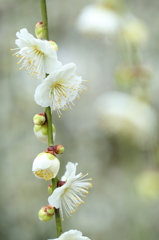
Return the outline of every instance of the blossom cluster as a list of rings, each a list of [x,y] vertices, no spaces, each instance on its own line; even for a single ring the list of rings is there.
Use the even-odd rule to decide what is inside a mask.
[[[52,41],[43,40],[34,38],[25,28],[17,32],[16,35],[18,39],[15,40],[15,44],[19,47],[11,50],[16,50],[16,52],[12,55],[21,58],[17,63],[22,65],[19,69],[25,69],[31,77],[33,77],[42,81],[40,85],[36,88],[34,98],[37,104],[43,107],[50,107],[52,111],[57,111],[59,117],[62,115],[61,110],[65,111],[73,105],[74,105],[73,101],[77,98],[80,98],[80,94],[88,88],[82,85],[83,79],[75,73],[76,71],[76,66],[74,63],[70,63],[63,65],[57,58],[57,54],[55,46]]]
[[[72,213],[76,211],[80,204],[84,203],[84,202],[81,198],[85,196],[85,194],[88,194],[88,189],[92,186],[91,182],[91,178],[87,179],[84,178],[89,174],[83,175],[82,173],[76,174],[77,163],[68,162],[66,166],[66,171],[64,174],[58,182],[58,186],[49,197],[48,201],[50,205],[57,209],[59,208],[61,213],[62,219],[64,215],[63,212],[65,213],[67,217],[71,216]],[[55,158],[55,153],[51,155],[51,151],[47,152],[46,150],[45,152],[38,154],[33,163],[32,170],[34,174],[37,178],[48,180],[52,180],[51,179],[56,177],[58,173],[60,166],[60,162],[56,156]]]
[[[80,94],[87,88],[82,85],[83,79],[75,73],[76,71],[76,66],[74,63],[70,63],[63,65],[57,58],[57,46],[54,42],[35,38],[24,28],[19,31],[16,35],[18,39],[14,42],[19,47],[11,50],[16,50],[16,53],[12,55],[21,58],[17,64],[21,64],[20,70],[24,68],[28,72],[30,76],[41,80],[41,84],[36,88],[34,98],[37,104],[43,107],[50,107],[52,111],[57,111],[59,117],[62,115],[61,110],[66,110],[71,107],[71,104],[74,105],[73,101],[77,98],[80,98]],[[85,178],[88,174],[83,175],[82,173],[76,174],[77,163],[68,162],[66,166],[66,171],[60,180],[57,179],[56,186],[49,185],[48,189],[50,194],[48,201],[49,205],[42,207],[38,214],[40,221],[47,221],[51,220],[56,210],[59,209],[62,220],[64,217],[64,212],[67,217],[72,215],[83,201],[82,198],[88,193],[88,189],[92,186],[91,182],[91,178]],[[40,179],[49,180],[56,178],[60,168],[60,162],[56,155],[64,153],[64,147],[61,145],[49,146],[45,151],[37,155],[33,162],[32,169],[35,176]],[[45,113],[40,113],[35,115],[33,119],[34,125],[34,131],[36,138],[44,143],[48,143],[48,123]],[[71,230],[60,235],[60,237],[55,240],[84,240],[89,239],[83,236],[81,232],[76,230]],[[52,124],[52,133],[53,140],[55,141],[55,126]],[[37,26],[43,24],[40,21]],[[40,36],[42,36],[42,32],[40,31]]]

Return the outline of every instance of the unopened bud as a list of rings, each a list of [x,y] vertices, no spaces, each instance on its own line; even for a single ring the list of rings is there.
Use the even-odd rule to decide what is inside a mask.
[[[49,146],[45,152],[50,153],[54,155],[55,153],[58,154],[63,154],[64,150],[64,149],[63,145],[56,145],[54,146]]]
[[[51,196],[52,192],[53,194],[52,185],[51,183],[48,187],[48,191]]]
[[[33,128],[36,137],[37,137],[38,140],[44,143],[48,144],[48,126],[46,122],[45,124],[41,125],[34,125],[34,130]],[[53,140],[55,141],[56,130],[54,125],[52,123],[52,128]]]
[[[51,40],[49,41],[52,49],[56,51],[58,51],[58,45],[53,41]]]
[[[35,33],[37,38],[40,39],[44,38],[44,29],[43,22],[42,21],[38,22],[35,26]]]
[[[39,219],[42,221],[50,221],[52,218],[54,214],[54,208],[52,206],[48,205],[43,207],[42,207],[39,212],[38,215]]]
[[[48,209],[47,207],[47,210],[46,210],[48,214],[53,215],[55,210],[51,205]]]
[[[63,154],[64,150],[65,150],[64,147],[65,146],[59,145],[55,145],[54,148],[55,153],[58,154]]]
[[[58,173],[60,166],[60,161],[53,155],[49,153],[43,152],[39,154],[38,154],[36,158],[35,158],[33,162],[32,169],[33,172],[36,177],[41,179],[50,180],[53,178],[55,178]]]
[[[36,114],[33,118],[33,121],[35,125],[43,125],[45,123],[46,119],[45,114],[43,113],[38,113],[40,114]]]

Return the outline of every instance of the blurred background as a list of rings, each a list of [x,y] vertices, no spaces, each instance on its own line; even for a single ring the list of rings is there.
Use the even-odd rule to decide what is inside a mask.
[[[158,14],[159,4],[157,0],[144,0],[136,1],[127,0],[124,2],[111,0],[107,1],[80,0],[47,0],[50,38],[59,45],[58,58],[63,64],[73,62],[77,64],[77,72],[86,80],[90,80],[86,84],[89,90],[83,93],[80,100],[74,102],[76,107],[63,113],[62,117],[59,119],[55,111],[53,115],[53,122],[56,127],[56,144],[63,144],[66,152],[58,158],[62,161],[59,176],[63,175],[67,161],[79,163],[77,172],[88,173],[93,179],[93,187],[82,205],[73,217],[65,220],[63,224],[63,230],[76,229],[81,231],[92,240],[98,239],[103,240],[155,240],[159,239],[159,144],[158,134],[159,112],[159,47]],[[25,27],[34,36],[34,25],[41,20],[40,0],[14,0],[10,1],[0,0],[0,20],[1,24],[0,33],[1,59],[0,69],[1,137],[1,147],[0,187],[1,191],[0,206],[0,239],[13,240],[40,240],[56,238],[56,233],[54,220],[45,223],[39,220],[37,214],[41,207],[47,204],[48,193],[47,188],[50,182],[39,180],[31,173],[32,163],[37,154],[45,150],[48,146],[36,140],[33,131],[33,123],[32,119],[35,114],[44,110],[34,102],[34,92],[40,81],[29,78],[27,72],[18,70],[17,60],[8,49],[15,48],[16,32]],[[93,12],[90,7],[89,14],[86,5],[93,5]]]

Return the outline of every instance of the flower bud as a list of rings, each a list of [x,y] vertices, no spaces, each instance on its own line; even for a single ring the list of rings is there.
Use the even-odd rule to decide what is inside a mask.
[[[52,208],[48,208],[47,211],[48,214],[53,215],[55,210],[51,205],[50,207]]]
[[[53,41],[51,40],[49,41],[52,49],[56,51],[58,51],[58,45]]]
[[[63,154],[64,150],[64,147],[61,145],[57,145],[53,146],[49,146],[45,152],[48,153],[50,153],[54,155],[55,153],[58,154]]]
[[[48,126],[46,122],[45,124],[41,125],[34,125],[34,126],[33,130],[35,135],[38,140],[44,143],[48,144]],[[55,142],[56,129],[54,125],[52,123],[52,129],[53,139]]]
[[[42,152],[35,158],[33,163],[32,170],[34,174],[37,178],[48,180],[52,180],[50,179],[55,178],[58,173],[60,167],[60,163],[58,159],[53,155],[49,153],[43,152]]]
[[[36,114],[33,118],[33,121],[35,125],[43,125],[45,123],[46,119],[46,117],[44,113],[38,113],[40,114]]]
[[[38,215],[39,219],[42,221],[50,221],[52,218],[54,214],[54,208],[52,206],[48,205],[43,207],[42,207],[39,212]]]
[[[48,187],[48,191],[51,196],[52,192],[53,194],[52,185],[51,183]]]
[[[54,148],[55,153],[58,154],[63,154],[64,150],[65,150],[64,147],[65,146],[59,145],[55,145]]]
[[[43,22],[41,21],[39,22],[35,25],[35,32],[36,36],[38,39],[42,39],[44,36],[44,29]]]

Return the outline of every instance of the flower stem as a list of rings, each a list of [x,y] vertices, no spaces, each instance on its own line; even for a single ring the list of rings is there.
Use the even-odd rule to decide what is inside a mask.
[[[57,237],[59,237],[62,233],[62,225],[61,220],[60,213],[59,209],[56,209],[55,212],[55,219],[56,223]],[[58,181],[58,180],[57,176],[56,178],[52,179],[52,187],[53,191],[56,189]]]
[[[42,22],[43,22],[44,30],[44,39],[49,40],[48,24],[47,11],[46,4],[46,0],[40,0],[41,6]],[[48,144],[49,146],[53,146],[54,144],[53,140],[52,127],[52,116],[50,107],[46,107],[45,110],[47,120],[48,128]],[[61,235],[62,231],[62,227],[60,214],[59,209],[56,209],[55,211],[56,227],[57,233],[57,237],[59,237]],[[52,180],[52,186],[53,192],[57,187],[58,180],[57,177],[53,179]]]
[[[52,116],[50,107],[46,107],[48,108],[45,108],[46,117],[47,119],[48,133],[48,144],[49,146],[53,146],[54,144],[53,140],[52,127]]]
[[[40,0],[41,6],[41,10],[42,18],[44,33],[44,39],[49,40],[48,24],[47,11],[46,4],[46,0]]]

